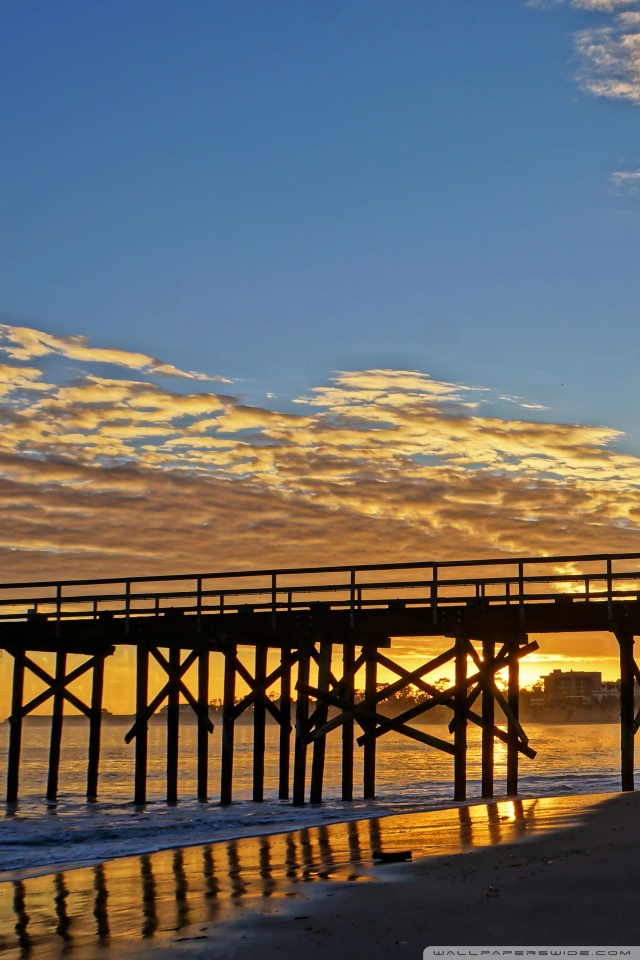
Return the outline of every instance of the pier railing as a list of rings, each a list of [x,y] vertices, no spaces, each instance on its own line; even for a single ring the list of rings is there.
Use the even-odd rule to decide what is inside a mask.
[[[225,614],[242,611],[273,612],[307,609],[313,604],[322,603],[332,609],[357,610],[401,603],[406,607],[430,608],[436,618],[439,608],[454,605],[529,604],[553,600],[607,602],[640,598],[640,553],[506,558],[456,561],[352,565],[231,571],[184,574],[166,577],[146,576],[139,577],[0,583],[0,620],[96,618],[107,613],[119,618],[154,616],[176,608],[189,615]]]

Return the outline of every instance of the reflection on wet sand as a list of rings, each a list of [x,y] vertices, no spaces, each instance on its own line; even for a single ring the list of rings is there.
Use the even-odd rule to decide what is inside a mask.
[[[0,883],[0,950],[8,960],[32,957],[59,958],[73,956],[100,956],[100,949],[127,940],[171,937],[191,926],[219,921],[243,905],[259,910],[265,899],[299,896],[298,883],[373,880],[381,868],[372,866],[371,850],[412,849],[414,857],[461,853],[468,848],[512,842],[549,829],[557,829],[601,797],[569,797],[501,801],[417,814],[408,814],[302,829],[291,833],[242,839],[125,858],[90,867],[66,870],[55,874]]]

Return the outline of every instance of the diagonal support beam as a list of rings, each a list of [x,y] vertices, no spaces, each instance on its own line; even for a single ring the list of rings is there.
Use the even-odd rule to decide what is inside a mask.
[[[423,700],[394,719],[402,723],[415,718],[438,705],[443,704],[454,697],[457,688],[453,686],[428,700]],[[538,649],[537,641],[532,641],[519,649],[517,653],[511,655],[520,658]],[[508,664],[510,657],[505,654],[496,658],[490,668],[490,672],[494,673]],[[470,687],[479,683],[481,676],[478,672],[465,678],[465,686]],[[373,736],[378,737],[386,731],[381,728],[376,730]]]
[[[352,713],[358,722],[363,721],[367,723],[376,722],[387,730],[391,730],[401,733],[410,738],[434,747],[453,756],[454,749],[450,743],[415,729],[394,719],[384,717],[350,702],[327,691],[323,691],[305,684],[298,684],[295,688],[317,699],[322,699],[348,713]]]
[[[298,654],[294,652],[262,681],[258,682],[253,681],[251,691],[241,700],[235,706],[233,712],[234,719],[236,719],[260,697],[275,707],[273,703],[266,695],[266,690],[281,678],[286,670],[290,669],[298,660]],[[281,718],[280,712],[276,706],[277,719],[280,724]]]
[[[434,695],[440,692],[437,688],[420,679],[408,680],[415,674],[408,671],[381,654],[378,661],[384,666],[405,677],[406,681],[412,683],[424,692]],[[480,692],[480,688],[478,685],[467,699],[467,714],[469,721],[483,729],[484,723],[481,715],[469,709],[472,702],[476,699]],[[519,742],[519,752],[531,759],[535,758],[537,752],[525,743]],[[506,744],[508,740],[508,734],[497,725],[493,725],[493,735]],[[318,735],[322,735],[323,730],[316,731],[311,739]],[[446,706],[453,708],[453,699]]]
[[[193,649],[177,670],[174,670],[156,648],[150,647],[150,651],[159,664],[163,667],[169,679],[149,705],[143,710],[130,729],[125,735],[124,739],[126,743],[130,743],[136,736],[141,727],[145,727],[149,719],[168,696],[173,682],[177,680],[179,688],[185,695],[197,715],[201,717],[201,709],[191,694],[182,682],[181,678],[197,659],[199,651]],[[204,719],[210,734],[213,730],[213,725],[208,716]]]
[[[57,693],[88,717],[90,717],[92,712],[90,707],[85,704],[75,695],[66,689],[67,685],[73,682],[94,667],[99,657],[95,655],[59,680],[54,679],[49,673],[24,654],[24,665],[41,680],[47,684],[49,688],[34,698],[20,709],[17,713],[9,718],[9,723],[14,723],[18,720],[22,719],[39,706]],[[109,649],[113,652],[113,648]]]
[[[465,637],[465,646],[480,675],[480,685],[485,687],[492,695],[500,706],[508,720],[512,723],[518,734],[518,738],[527,745],[529,740],[522,727],[506,699],[495,683],[494,673],[491,669],[487,670],[486,664],[480,660],[480,658],[469,638]],[[507,661],[511,658],[508,655]]]
[[[238,673],[247,684],[254,695],[254,700],[259,697],[269,712],[277,723],[281,724],[281,713],[268,697],[264,696],[259,692],[260,688],[264,688],[264,681],[257,682],[236,655],[234,660],[235,668]],[[234,707],[233,715],[235,719],[242,711],[237,711],[237,707]]]

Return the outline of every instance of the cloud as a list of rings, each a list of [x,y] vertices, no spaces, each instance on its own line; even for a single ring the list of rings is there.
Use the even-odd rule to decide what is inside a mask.
[[[581,87],[594,96],[640,103],[640,10],[617,13],[610,24],[586,29],[577,33],[575,37],[575,48],[579,63],[578,78]],[[603,7],[591,7],[591,9],[610,9]]]
[[[227,383],[232,382],[219,377],[212,377],[196,372],[185,372],[156,358],[143,354],[115,348],[99,348],[90,346],[89,341],[86,337],[74,335],[64,336],[51,335],[31,328],[0,324],[0,347],[12,360],[29,361],[51,354],[56,354],[73,360],[78,360],[87,363],[107,363],[156,374]]]
[[[576,8],[599,12],[614,12],[624,8],[634,7],[637,6],[637,0],[571,0],[571,5]]]
[[[640,191],[640,170],[634,171],[618,171],[611,174],[610,181],[615,192],[619,194],[623,194],[628,193],[635,194]]]
[[[240,567],[474,557],[493,555],[634,551],[640,546],[640,459],[616,450],[622,433],[614,427],[540,420],[542,406],[507,397],[501,410],[499,396],[482,387],[439,381],[420,371],[384,370],[345,371],[295,400],[294,413],[243,403],[239,398],[186,383],[181,393],[155,380],[162,367],[141,372],[140,378],[102,376],[91,369],[60,383],[46,383],[31,350],[29,367],[22,365],[23,355],[6,364],[0,401],[0,494],[3,504],[0,544],[2,579],[188,571]]]

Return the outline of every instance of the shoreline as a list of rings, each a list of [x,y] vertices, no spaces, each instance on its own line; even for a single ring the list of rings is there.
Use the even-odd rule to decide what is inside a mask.
[[[0,884],[0,930],[18,930],[23,941],[12,944],[5,934],[0,943],[12,960],[35,948],[42,959],[73,955],[73,946],[104,958],[137,954],[173,958],[177,951],[205,958],[214,938],[217,956],[254,956],[257,935],[262,955],[265,940],[279,953],[282,937],[300,937],[298,916],[315,918],[305,937],[316,936],[312,930],[338,929],[340,912],[327,908],[344,903],[352,916],[384,916],[383,905],[373,906],[384,892],[401,908],[406,896],[422,898],[421,885],[433,886],[433,870],[472,873],[482,857],[508,857],[511,849],[526,850],[528,860],[540,861],[533,849],[542,844],[559,844],[557,839],[588,824],[596,812],[619,802],[639,804],[637,795],[597,795],[497,800],[411,814],[396,814],[170,850],[117,860]],[[371,849],[404,849],[410,847],[418,858],[411,863],[373,866]],[[442,902],[440,883],[425,895]],[[307,948],[296,940],[291,949]]]
[[[640,888],[636,867],[640,853],[640,795],[629,793],[606,797],[568,819],[559,829],[509,842],[420,858],[412,863],[383,865],[369,870],[376,878],[370,883],[341,883],[332,889],[317,887],[305,890],[294,906],[281,904],[184,933],[166,945],[135,951],[140,960],[174,960],[178,957],[206,960],[214,955],[229,960],[250,960],[259,949],[261,960],[275,960],[283,955],[304,956],[306,960],[352,960],[356,957],[419,957],[426,946],[538,946],[551,943],[564,946],[627,946],[640,944],[640,921],[637,905]]]

